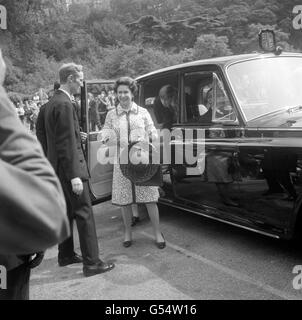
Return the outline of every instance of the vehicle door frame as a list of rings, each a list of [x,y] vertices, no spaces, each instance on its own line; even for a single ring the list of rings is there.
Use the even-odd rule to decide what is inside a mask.
[[[96,79],[94,80],[85,80],[81,89],[81,116],[80,123],[81,131],[87,133],[87,139],[84,145],[84,153],[89,172],[91,173],[89,166],[90,145],[89,142],[90,140],[96,138],[93,136],[98,135],[98,132],[89,132],[89,117],[87,103],[88,96],[87,87],[90,84],[106,84],[104,85],[114,84],[115,80],[108,80]],[[93,190],[91,180],[91,176],[88,182],[89,187],[90,197],[93,203],[94,204],[106,201],[111,199],[111,192],[101,196],[97,196]]]
[[[190,67],[179,69],[179,81],[180,95],[179,99],[180,103],[180,111],[179,113],[180,117],[177,124],[173,125],[173,128],[182,128],[182,129],[195,127],[201,129],[209,130],[214,124],[220,124],[222,128],[229,128],[241,132],[242,128],[241,127],[244,122],[241,113],[238,109],[238,105],[229,87],[225,73],[223,68],[219,65],[214,64],[204,65],[200,64],[202,65]],[[195,122],[187,123],[186,120],[185,89],[185,74],[190,73],[194,73],[197,72],[209,72],[216,73],[222,82],[228,98],[236,114],[236,121],[222,121],[221,123],[218,121],[214,123],[210,124],[210,123],[203,125],[200,123],[193,123]],[[177,194],[174,183],[173,184],[175,199],[181,202],[187,206],[193,208],[193,205],[196,209],[196,204],[191,203],[184,198]],[[208,213],[212,211],[209,207],[204,206],[200,204],[198,208]],[[237,138],[233,138],[234,146],[235,153],[237,149]]]

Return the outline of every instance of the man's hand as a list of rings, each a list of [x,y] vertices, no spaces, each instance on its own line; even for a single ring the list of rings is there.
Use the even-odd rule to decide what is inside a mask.
[[[105,132],[101,131],[98,133],[97,139],[99,142],[100,140],[102,144],[107,144],[107,142],[108,142],[110,138],[108,134],[106,135],[102,134]]]
[[[29,261],[28,265],[31,269],[36,267],[40,265],[44,257],[44,253],[43,251],[41,252],[36,253],[34,258],[33,259]]]
[[[82,143],[85,143],[87,140],[87,133],[83,132],[80,132],[81,140]]]
[[[72,186],[72,190],[75,194],[80,195],[83,191],[83,185],[82,180],[78,177],[74,178],[71,181]]]
[[[1,48],[0,51],[0,85],[2,85],[4,81],[5,77],[6,67],[6,65],[3,58]]]

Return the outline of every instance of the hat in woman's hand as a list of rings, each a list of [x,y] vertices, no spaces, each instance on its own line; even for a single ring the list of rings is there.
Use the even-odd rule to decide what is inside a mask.
[[[128,150],[126,147],[121,154],[121,158],[125,159],[127,156],[126,152],[128,152],[128,163],[119,165],[124,176],[134,183],[141,183],[149,181],[156,173],[159,169],[160,165],[159,163],[152,163],[152,159],[159,159],[158,152],[153,145],[147,142],[134,142],[130,144]]]

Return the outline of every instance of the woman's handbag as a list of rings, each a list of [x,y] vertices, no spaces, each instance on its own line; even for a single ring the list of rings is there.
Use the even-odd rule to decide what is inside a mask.
[[[136,183],[136,185],[141,186],[162,186],[163,184],[163,178],[162,169],[160,165],[159,165],[157,170],[153,176],[148,180],[143,182],[140,182]]]
[[[156,152],[153,145],[147,142],[134,142],[129,145],[128,150],[125,149],[123,152],[128,152],[128,164],[120,164],[121,172],[122,170],[123,175],[136,185],[139,186],[161,186],[163,183],[161,164],[152,164],[152,153],[154,154]]]

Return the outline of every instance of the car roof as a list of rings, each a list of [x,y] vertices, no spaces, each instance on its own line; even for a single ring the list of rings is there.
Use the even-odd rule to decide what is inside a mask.
[[[116,80],[111,79],[107,80],[109,79],[88,79],[90,80],[85,80],[85,83],[88,84],[114,84]]]
[[[140,76],[135,79],[138,80],[142,80],[151,76],[175,70],[187,68],[204,65],[218,65],[224,67],[235,62],[238,62],[258,58],[276,57],[275,53],[259,53],[255,53],[247,54],[233,55],[213,58],[198,60],[190,62],[175,65],[157,70]],[[302,57],[302,54],[296,53],[283,52],[280,56],[297,56]]]

